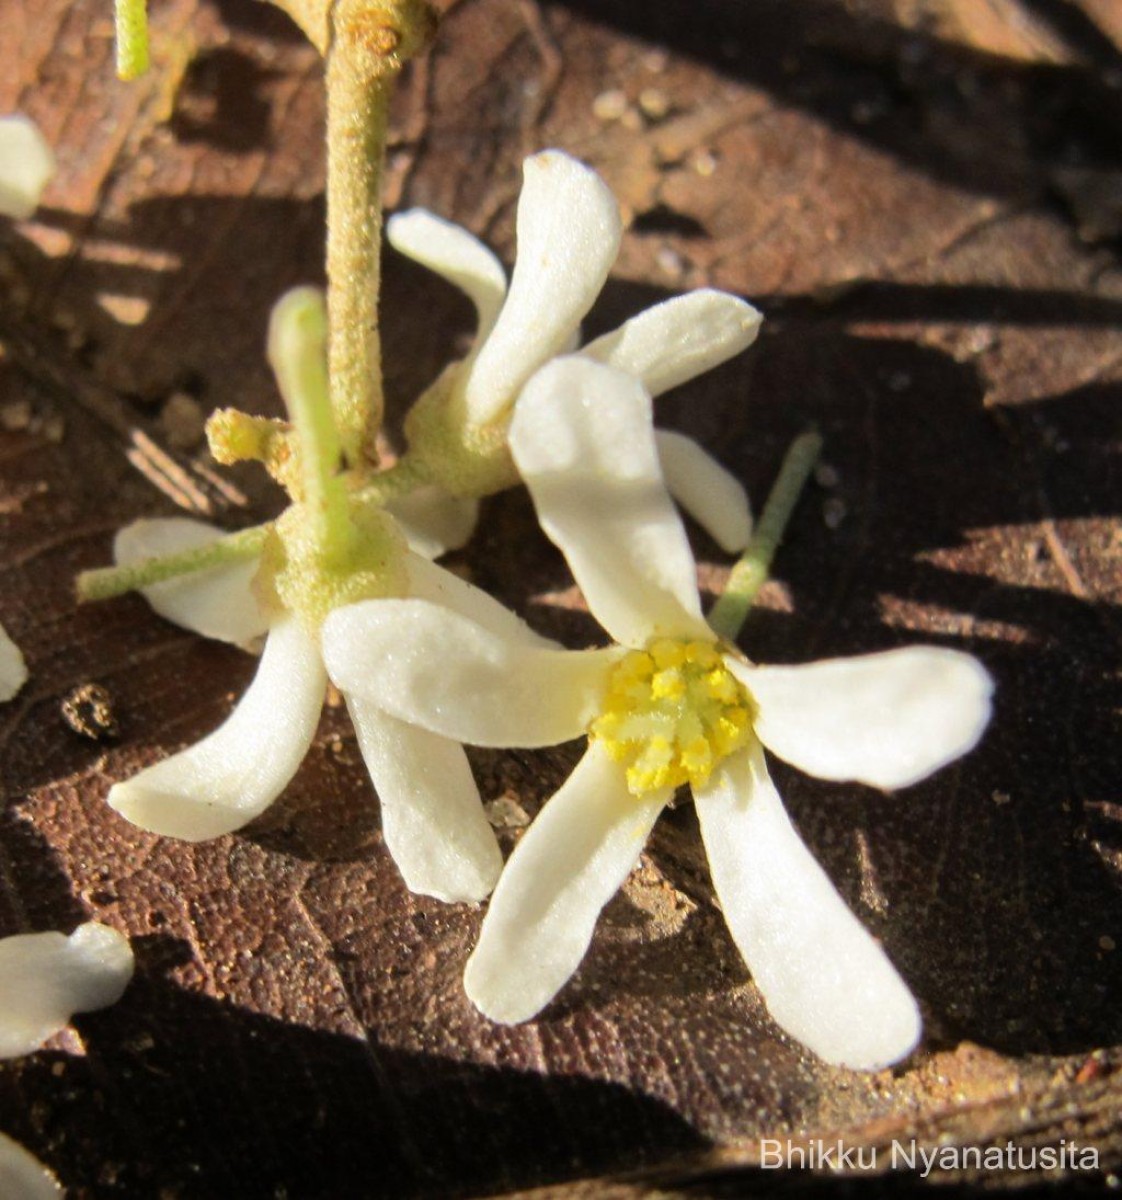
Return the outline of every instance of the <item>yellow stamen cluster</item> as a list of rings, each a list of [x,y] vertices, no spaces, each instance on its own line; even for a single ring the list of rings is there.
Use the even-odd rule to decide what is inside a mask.
[[[727,669],[715,643],[657,638],[643,650],[630,652],[612,671],[603,710],[590,727],[590,736],[599,739],[613,759],[625,764],[628,789],[637,796],[661,788],[704,784],[720,761],[748,742],[751,737],[755,706],[749,694]]]

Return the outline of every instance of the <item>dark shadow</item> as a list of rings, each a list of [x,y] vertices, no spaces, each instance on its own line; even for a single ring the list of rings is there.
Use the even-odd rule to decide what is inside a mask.
[[[1105,66],[1116,63],[1119,57],[1119,49],[1099,27],[1088,13],[1070,0],[1023,0],[1024,6],[1039,15],[1071,45],[1092,62]]]
[[[668,46],[715,71],[769,92],[780,105],[801,109],[846,135],[870,144],[926,174],[968,190],[1007,199],[1042,198],[1048,193],[1050,168],[1072,163],[1119,164],[1119,132],[1122,128],[1122,95],[1109,83],[1120,57],[1101,35],[1091,38],[1087,20],[1072,16],[1063,24],[1090,61],[1070,64],[1027,63],[987,53],[824,0],[715,0],[702,10],[688,0],[669,0],[654,7],[639,0],[551,0],[551,7],[567,9],[647,43]],[[1047,20],[1055,21],[1061,6],[1054,2],[1035,6]]]
[[[57,930],[68,934],[90,917],[71,893],[70,882],[58,865],[55,851],[30,822],[19,818],[17,795],[5,788],[0,794],[3,805],[0,809],[0,937]],[[103,898],[96,903],[110,902]]]
[[[630,227],[630,232],[639,236],[677,236],[683,238],[704,238],[708,236],[705,226],[694,217],[677,211],[664,204],[659,204],[636,216]]]
[[[989,285],[912,285],[880,280],[856,283],[826,297],[778,295],[761,295],[752,299],[759,308],[783,321],[801,321],[818,325],[825,321],[838,326],[848,322],[947,322],[959,324],[979,323],[1019,327],[1122,328],[1122,302],[1087,293],[1040,289],[1018,289]]]
[[[381,1043],[373,1030],[366,1037],[331,1034],[264,1017],[178,989],[161,978],[170,965],[166,946],[140,947],[141,970],[122,1000],[111,1009],[76,1019],[88,1052],[81,1058],[43,1051],[0,1075],[0,1125],[51,1166],[66,1186],[100,1196],[261,1197],[450,1197],[521,1188],[612,1169],[635,1169],[705,1144],[666,1104],[621,1085],[504,1066],[498,1049],[495,1065],[474,1064]],[[41,1095],[32,1115],[21,1098]]]
[[[302,44],[306,42],[304,35],[292,19],[276,5],[269,3],[259,3],[254,0],[213,0],[224,24],[236,30],[270,41],[294,42]]]
[[[169,124],[176,137],[185,142],[202,141],[225,151],[244,152],[270,146],[270,105],[269,100],[259,94],[261,87],[279,76],[279,72],[264,68],[239,51],[227,48],[214,48],[193,58],[177,93],[175,110]]]

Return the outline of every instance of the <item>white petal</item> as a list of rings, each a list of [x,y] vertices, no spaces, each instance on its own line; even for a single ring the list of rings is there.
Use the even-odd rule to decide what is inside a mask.
[[[21,651],[0,624],[0,702],[8,701],[16,695],[28,678],[28,671]]]
[[[487,593],[444,568],[413,552],[406,557],[410,597],[450,609],[500,637],[513,639],[543,648],[561,649],[560,644],[538,634],[519,617]]]
[[[34,123],[26,117],[18,114],[0,119],[0,214],[17,219],[25,219],[31,216],[39,202],[40,195],[55,171],[55,160],[53,152]]]
[[[132,976],[135,964],[128,939],[112,928],[93,922],[81,925],[69,937],[57,932],[26,934],[0,939],[0,1059],[28,1054],[68,1024],[73,1014],[102,1008],[117,1002]]]
[[[465,753],[459,744],[393,718],[367,700],[347,696],[348,707],[358,735],[360,747],[381,804],[383,833],[386,845],[410,891],[452,902],[478,902],[490,894],[502,868],[502,855],[485,813]]]
[[[505,298],[507,282],[504,270],[496,256],[481,242],[464,228],[420,208],[393,215],[386,223],[386,238],[396,250],[433,271],[464,292],[475,306],[478,320],[477,345],[490,332]]]
[[[64,1193],[53,1174],[25,1149],[12,1139],[0,1132],[0,1195],[7,1200],[58,1200]]]
[[[434,559],[448,551],[461,548],[470,538],[476,526],[479,504],[477,499],[455,497],[438,485],[428,485],[387,501],[385,507],[397,521],[411,549],[429,559]]]
[[[143,589],[142,593],[156,612],[178,625],[211,638],[245,646],[266,633],[269,625],[250,586],[260,561],[256,557],[251,560],[226,564],[159,583]],[[140,519],[119,530],[114,542],[114,559],[118,564],[127,565],[152,557],[178,553],[208,545],[222,536],[224,531],[208,524],[187,518]]]
[[[609,670],[619,657],[618,650],[572,651],[545,648],[499,634],[438,605],[418,600],[372,600],[337,609],[324,623],[322,637],[324,656],[331,678],[343,692],[374,703],[396,717],[455,740],[485,746],[544,746],[566,741],[583,733],[599,709]]]
[[[200,742],[111,788],[108,804],[133,823],[149,831],[194,842],[216,837],[242,827],[270,806],[296,772],[315,734],[325,693],[326,679],[319,650],[296,616],[286,616],[272,626],[254,681],[224,724]]]
[[[618,642],[639,647],[655,636],[713,638],[701,617],[694,562],[682,523],[662,479],[653,432],[650,398],[635,379],[612,368],[577,357],[557,359],[537,373],[520,395],[508,437],[515,461],[531,493],[543,530],[561,548],[593,614]]]
[[[763,318],[759,312],[737,296],[705,288],[667,300],[648,309],[581,349],[582,354],[638,377],[652,397],[658,395],[721,364],[747,348],[756,338]]]
[[[513,401],[530,374],[564,347],[600,292],[617,254],[622,230],[619,209],[610,191],[594,171],[562,152],[551,150],[532,156],[524,163],[524,181],[517,214],[517,256],[509,292],[493,331],[466,370],[460,385],[471,424],[480,425],[497,418]]]
[[[727,924],[776,1023],[826,1061],[860,1069],[877,1069],[904,1058],[917,1043],[922,1028],[916,1001],[884,953],[846,905],[794,830],[768,774],[758,744],[726,760],[706,787],[696,792],[696,805],[713,880]]]
[[[667,488],[676,501],[689,512],[726,552],[737,553],[746,547],[752,531],[752,517],[747,494],[739,481],[690,437],[672,431],[656,430],[655,435],[660,465]]]
[[[593,743],[563,787],[547,803],[513,853],[500,878],[482,926],[479,942],[465,968],[464,987],[471,1001],[491,1020],[513,1024],[535,1016],[572,976],[587,951],[599,913],[623,883],[637,861],[653,825],[670,795],[669,788],[636,798],[627,789],[623,770]]]
[[[854,780],[887,790],[911,785],[974,748],[990,719],[993,681],[980,663],[970,655],[944,648],[918,646],[872,655],[823,661],[795,667],[749,667],[729,658],[729,668],[753,694],[760,708],[755,727],[760,740],[778,756],[814,776],[834,780]]]

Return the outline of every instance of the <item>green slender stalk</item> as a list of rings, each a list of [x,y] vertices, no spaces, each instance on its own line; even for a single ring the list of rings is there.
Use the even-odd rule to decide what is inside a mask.
[[[796,438],[789,448],[749,544],[731,571],[727,585],[708,615],[708,622],[715,632],[730,641],[735,641],[763,583],[767,580],[771,564],[791,516],[820,454],[823,439],[817,432],[809,431]]]
[[[128,81],[134,80],[146,72],[149,66],[149,53],[147,11],[147,0],[116,0],[115,6],[117,75],[121,80]]]
[[[145,559],[132,564],[90,570],[80,573],[75,583],[79,602],[98,601],[116,597],[151,585],[213,567],[250,559],[260,553],[268,533],[269,525],[260,525],[225,536],[209,544],[178,553]]]
[[[435,30],[436,15],[423,0],[335,0],[328,10],[328,46],[326,56],[327,123],[327,262],[329,330],[328,355],[332,404],[346,462],[354,467],[376,463],[375,437],[384,416],[378,313],[382,224],[382,182],[390,96],[406,59],[427,45]]]
[[[337,48],[328,56],[327,79],[328,164],[327,169],[327,269],[330,322],[329,355],[333,405],[347,460],[352,465],[374,460],[372,437],[381,424],[383,408],[380,337],[378,325],[378,296],[380,287],[381,193],[388,103],[393,81],[387,78],[357,79]]]
[[[327,318],[322,295],[317,289],[306,287],[291,290],[274,306],[269,325],[268,356],[296,433],[304,503],[310,516],[314,539],[321,552],[328,557],[341,557],[349,546],[351,530],[345,485],[339,475],[340,443],[330,403],[326,356]]]

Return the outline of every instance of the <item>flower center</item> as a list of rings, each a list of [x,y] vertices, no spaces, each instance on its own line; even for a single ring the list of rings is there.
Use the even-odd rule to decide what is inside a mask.
[[[725,665],[715,643],[656,638],[643,650],[631,651],[613,668],[602,712],[589,727],[590,736],[599,739],[613,759],[626,764],[627,787],[635,795],[687,783],[696,786],[704,784],[717,764],[750,740],[755,712],[754,701]]]

